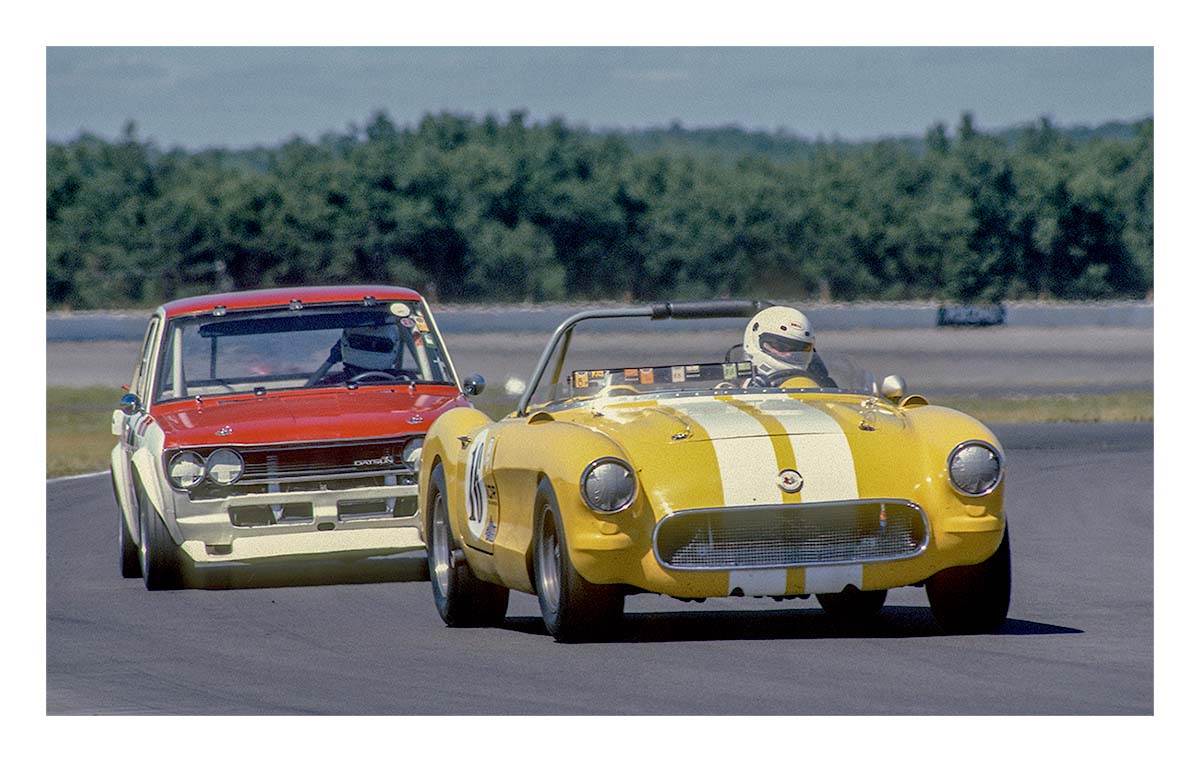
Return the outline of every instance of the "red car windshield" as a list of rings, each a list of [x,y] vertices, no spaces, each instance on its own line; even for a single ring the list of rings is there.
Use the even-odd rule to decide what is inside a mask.
[[[433,331],[420,302],[410,301],[369,305],[307,306],[300,310],[267,310],[174,318],[167,325],[156,374],[155,399],[161,400],[348,384],[425,383],[455,383],[438,336]]]

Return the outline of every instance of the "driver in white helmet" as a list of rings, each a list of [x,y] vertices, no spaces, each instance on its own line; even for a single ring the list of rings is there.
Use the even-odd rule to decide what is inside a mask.
[[[753,367],[753,375],[748,384],[754,386],[764,386],[791,375],[809,375],[821,382],[827,374],[815,351],[815,336],[810,322],[804,314],[797,309],[781,306],[771,306],[757,313],[749,322],[744,333],[743,348]]]
[[[339,341],[333,346],[327,359],[310,380],[309,385],[313,385],[320,381],[324,383],[341,383],[353,380],[362,375],[374,372],[381,378],[395,376],[397,353],[400,342],[399,328],[393,323],[376,326],[361,326],[345,328]],[[329,369],[338,362],[342,362],[342,371],[327,375]]]

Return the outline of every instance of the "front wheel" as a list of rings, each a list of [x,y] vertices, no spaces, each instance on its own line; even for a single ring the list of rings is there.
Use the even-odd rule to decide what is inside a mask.
[[[141,575],[148,590],[165,590],[178,589],[184,586],[183,568],[179,550],[158,513],[151,505],[138,484],[136,491],[139,514],[138,553]]]
[[[999,631],[1006,620],[1010,601],[1011,581],[1011,567],[1008,528],[1006,528],[1001,544],[992,556],[979,564],[949,568],[938,572],[926,582],[926,591],[934,617],[945,631],[952,634],[974,634]]]
[[[455,561],[455,545],[450,527],[443,466],[439,463],[430,474],[430,494],[427,507],[426,535],[428,539],[427,556],[431,583],[436,607],[441,618],[450,627],[494,626],[503,622],[507,611],[509,592],[507,588],[486,582],[475,576],[464,559]]]
[[[575,642],[603,637],[611,631],[623,615],[624,597],[615,586],[593,584],[579,575],[572,564],[556,499],[549,485],[543,482],[538,491],[537,515],[534,556],[534,581],[544,623],[549,633],[559,642]]]

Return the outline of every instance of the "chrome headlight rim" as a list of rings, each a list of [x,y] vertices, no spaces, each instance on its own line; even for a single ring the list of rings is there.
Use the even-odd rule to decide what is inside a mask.
[[[610,456],[606,456],[591,461],[585,468],[580,477],[579,486],[581,498],[586,506],[595,513],[602,516],[608,516],[623,512],[635,503],[639,493],[638,480],[635,471],[629,463],[621,458]],[[629,475],[633,483],[633,489],[628,498],[620,507],[613,510],[607,510],[594,506],[588,498],[587,489],[587,480],[596,469],[604,464],[615,464],[623,468]]]
[[[961,495],[971,498],[980,498],[991,494],[997,490],[1003,481],[1005,473],[1005,461],[1000,449],[993,443],[983,440],[972,439],[961,442],[952,449],[946,460],[947,480],[954,491]],[[952,468],[955,459],[961,452],[970,447],[980,447],[989,451],[995,458],[998,466],[995,480],[984,490],[977,493],[967,491],[961,488],[954,479]]]
[[[171,485],[176,489],[185,490],[193,488],[203,482],[207,473],[205,458],[195,451],[191,450],[181,450],[173,455],[167,463],[166,476]],[[177,479],[173,472],[177,463],[186,458],[191,459],[198,470],[195,480],[186,484]]]
[[[220,448],[209,454],[205,460],[204,469],[205,477],[215,484],[222,486],[228,486],[234,484],[243,476],[245,468],[244,458],[238,451],[230,448]],[[214,460],[218,455],[230,454],[236,459],[237,465],[237,473],[232,479],[225,481],[217,478],[213,473]]]
[[[410,466],[413,471],[419,470],[422,456],[425,438],[422,434],[411,438],[404,444],[401,450],[401,461]]]

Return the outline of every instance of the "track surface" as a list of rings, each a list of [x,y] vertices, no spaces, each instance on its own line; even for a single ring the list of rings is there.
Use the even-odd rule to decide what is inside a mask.
[[[1014,558],[1014,592],[1009,621],[999,635],[948,637],[937,629],[920,589],[893,590],[878,625],[863,631],[837,631],[812,600],[793,602],[731,598],[690,605],[649,594],[628,599],[626,626],[615,642],[560,646],[543,632],[534,597],[515,593],[503,629],[455,630],[444,628],[434,609],[421,554],[281,573],[238,573],[208,589],[152,593],[118,574],[115,546],[116,514],[106,475],[47,484],[47,711],[52,714],[103,713],[238,714],[495,714],[1150,714],[1153,710],[1152,426],[1148,424],[996,426],[1008,456],[1008,498]]]

